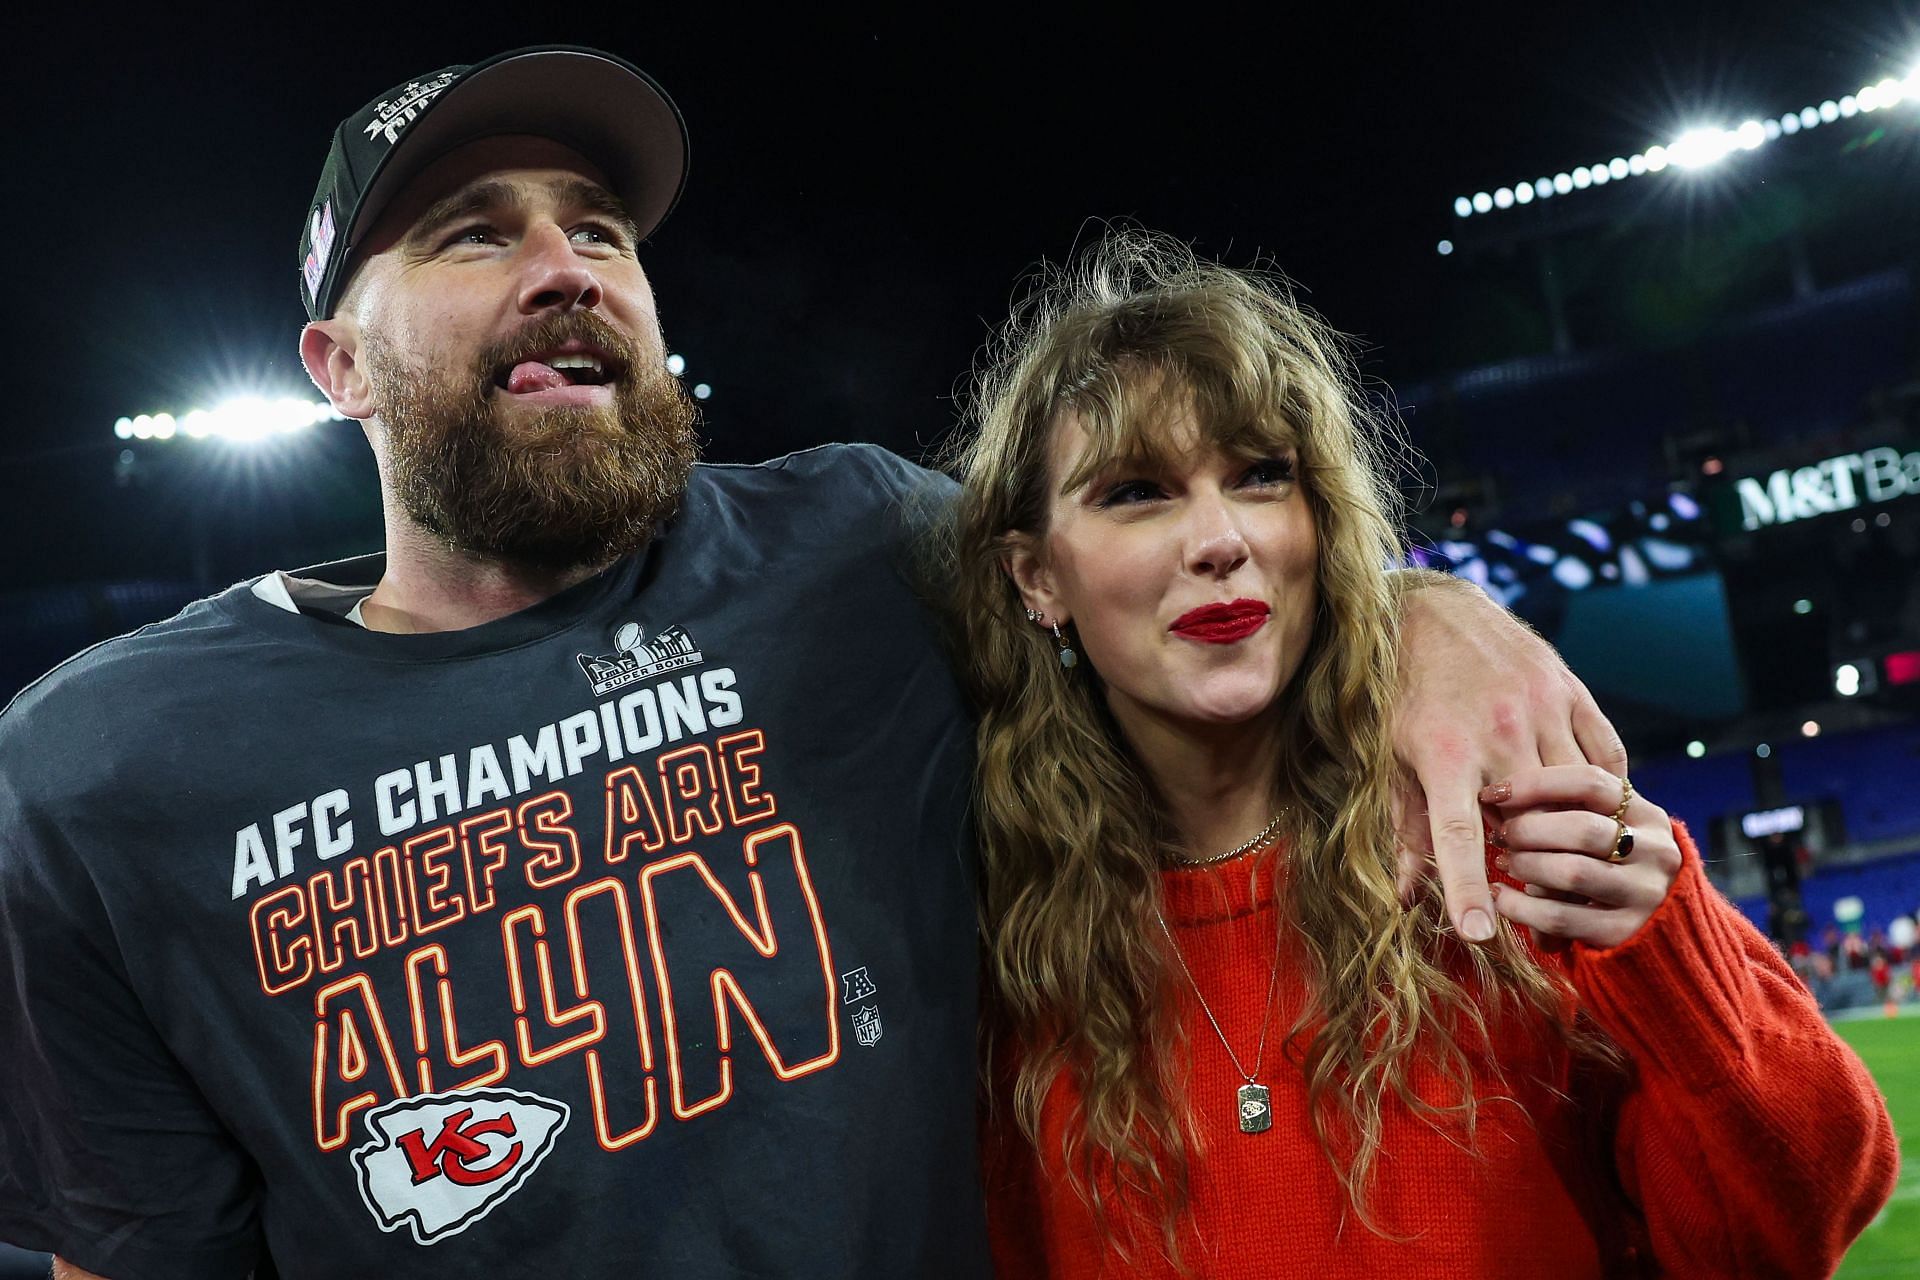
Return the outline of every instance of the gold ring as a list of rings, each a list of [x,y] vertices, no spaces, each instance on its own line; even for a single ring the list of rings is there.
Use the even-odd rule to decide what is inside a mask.
[[[1624,824],[1624,815],[1634,795],[1634,789],[1629,779],[1624,776],[1620,779],[1622,788],[1622,797],[1620,803],[1613,816],[1613,820],[1618,824]]]
[[[1631,853],[1634,846],[1634,833],[1624,822],[1616,817],[1617,831],[1613,847],[1607,855],[1607,860],[1612,863],[1623,862]]]

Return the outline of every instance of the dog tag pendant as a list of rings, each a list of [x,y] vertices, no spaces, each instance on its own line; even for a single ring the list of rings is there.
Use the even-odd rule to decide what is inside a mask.
[[[1270,1088],[1261,1084],[1247,1083],[1237,1089],[1237,1107],[1240,1130],[1244,1133],[1252,1134],[1267,1131],[1271,1126]]]

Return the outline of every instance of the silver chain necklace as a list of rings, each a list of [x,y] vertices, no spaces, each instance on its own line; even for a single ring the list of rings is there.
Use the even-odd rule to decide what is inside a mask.
[[[1276,934],[1273,963],[1254,1069],[1250,1074],[1240,1063],[1213,1012],[1205,1000],[1179,946],[1159,909],[1155,908],[1155,916],[1208,1020],[1226,1052],[1235,1070],[1246,1082],[1236,1090],[1236,1112],[1241,1133],[1253,1134],[1267,1131],[1272,1123],[1270,1088],[1257,1082],[1263,1062],[1277,981],[1280,953],[1279,939]]]

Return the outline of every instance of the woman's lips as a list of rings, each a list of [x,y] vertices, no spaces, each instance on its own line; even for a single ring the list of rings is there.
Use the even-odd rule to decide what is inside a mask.
[[[1259,630],[1267,621],[1270,611],[1265,603],[1249,599],[1240,599],[1227,603],[1202,606],[1184,614],[1173,623],[1170,629],[1183,637],[1210,644],[1227,644],[1239,641]]]

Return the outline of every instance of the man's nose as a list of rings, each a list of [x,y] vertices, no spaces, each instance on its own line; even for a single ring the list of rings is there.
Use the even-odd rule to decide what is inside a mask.
[[[1225,577],[1244,565],[1249,555],[1248,544],[1232,512],[1224,502],[1216,498],[1195,501],[1187,545],[1187,560],[1189,571],[1203,576]]]
[[[602,287],[590,263],[575,252],[567,232],[557,224],[547,223],[529,233],[524,249],[527,261],[519,296],[519,309],[527,316],[550,310],[593,309],[599,305],[603,297]]]

